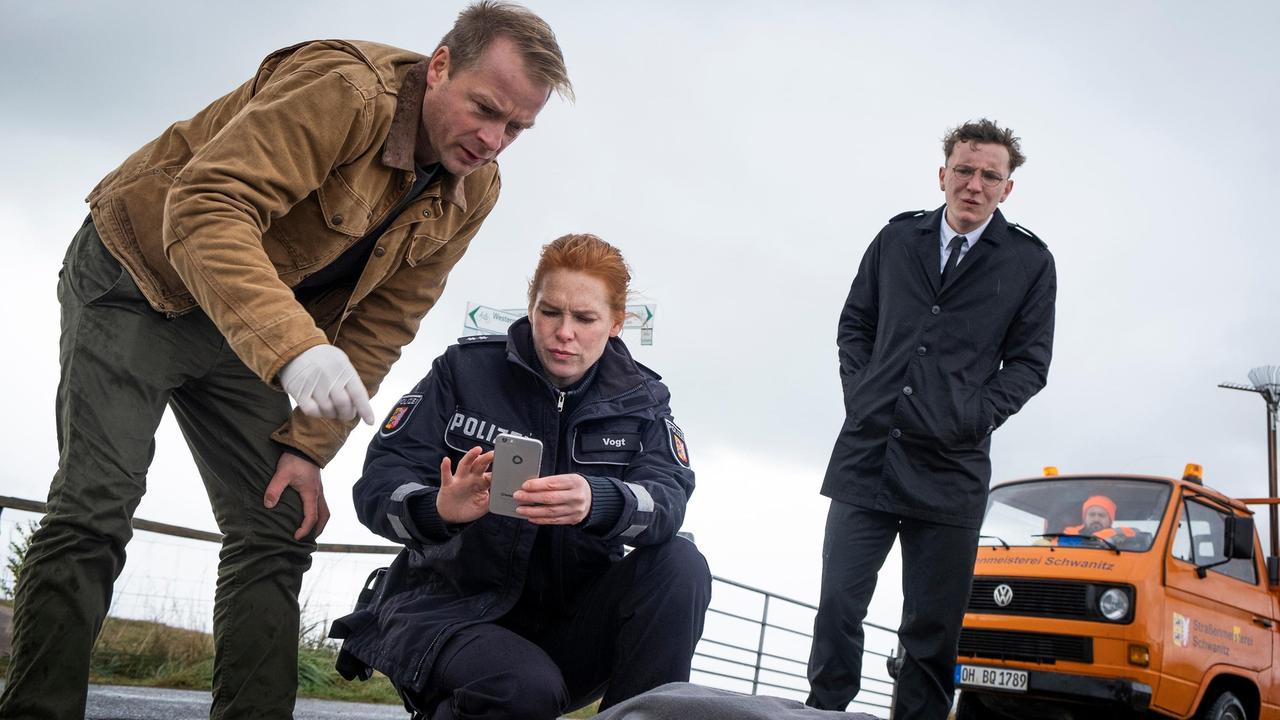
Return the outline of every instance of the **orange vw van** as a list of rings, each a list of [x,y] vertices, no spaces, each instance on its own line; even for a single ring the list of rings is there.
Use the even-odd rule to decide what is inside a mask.
[[[1280,719],[1280,694],[1277,690],[1277,587],[1280,583],[1280,564],[1263,561],[1250,510],[1241,502],[1202,485],[1196,465],[1182,478],[1106,475],[1050,476],[1005,483],[991,490],[958,652],[956,679],[959,690],[957,720],[1027,718],[1063,720],[1126,717],[1206,718],[1213,720]],[[1095,516],[1109,513],[1110,527]]]

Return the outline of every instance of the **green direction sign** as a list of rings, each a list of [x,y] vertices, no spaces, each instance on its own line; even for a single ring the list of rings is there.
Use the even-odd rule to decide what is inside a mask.
[[[654,317],[656,310],[656,304],[640,304],[626,306],[626,313],[624,321],[624,329],[642,329],[647,328],[652,329]]]
[[[464,326],[464,333],[471,335],[497,335],[506,334],[508,327],[514,322],[526,314],[524,310],[504,310],[481,305],[468,302]]]

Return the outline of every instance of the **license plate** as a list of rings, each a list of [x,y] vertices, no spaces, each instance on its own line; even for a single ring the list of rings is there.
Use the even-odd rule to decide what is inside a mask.
[[[1028,682],[1029,676],[1027,671],[965,665],[958,665],[957,670],[957,681],[961,686],[990,688],[1016,692],[1026,692],[1028,688]]]

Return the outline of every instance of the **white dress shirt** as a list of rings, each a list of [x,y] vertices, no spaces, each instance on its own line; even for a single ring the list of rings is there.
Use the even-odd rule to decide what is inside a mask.
[[[948,257],[948,246],[952,238],[961,234],[952,229],[946,219],[946,213],[944,209],[941,222],[940,267],[940,271],[945,268]],[[973,231],[963,235],[967,239],[961,246],[957,265],[963,260],[965,256],[980,238],[994,215],[994,212],[984,223]]]

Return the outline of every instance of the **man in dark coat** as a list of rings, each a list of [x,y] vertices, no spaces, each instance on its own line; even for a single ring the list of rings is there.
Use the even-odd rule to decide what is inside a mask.
[[[831,501],[824,542],[822,587],[808,674],[811,685],[809,706],[842,710],[859,691],[864,619],[878,572],[897,535],[902,541],[904,602],[899,637],[905,652],[895,703],[895,718],[945,719],[952,702],[956,650],[990,483],[990,434],[1045,385],[1052,349],[1056,279],[1053,259],[1045,244],[1025,229],[1007,222],[997,208],[1014,187],[1010,174],[1025,161],[1014,134],[986,119],[957,127],[944,138],[945,165],[938,172],[947,205],[932,212],[906,212],[891,219],[869,246],[854,280],[839,324],[838,345],[846,418],[836,442],[821,490]]]

